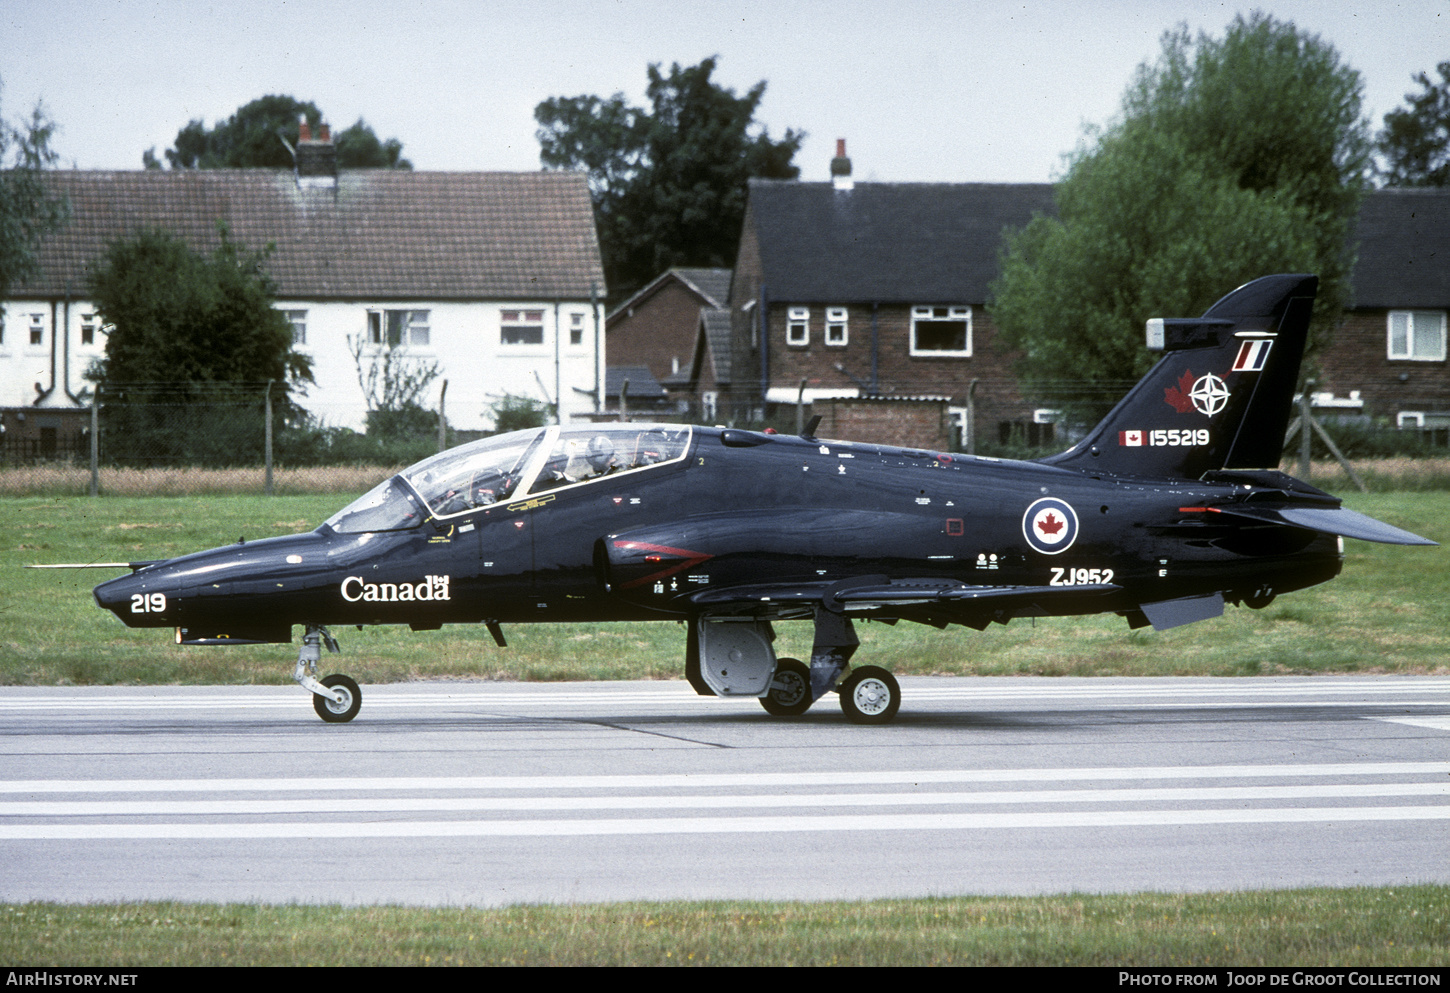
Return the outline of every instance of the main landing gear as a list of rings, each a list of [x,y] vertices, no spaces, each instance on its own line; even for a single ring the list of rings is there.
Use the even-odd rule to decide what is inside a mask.
[[[837,691],[843,715],[853,723],[871,725],[886,724],[894,718],[900,706],[901,695],[898,683],[888,671],[876,666],[866,666],[848,671],[849,660],[859,643],[848,617],[819,608],[815,618],[815,636],[810,667],[793,658],[778,658],[769,689],[759,700],[766,711],[775,716],[799,716],[827,691]]]
[[[325,643],[330,653],[340,652],[337,644],[324,627],[307,624],[294,674],[294,680],[313,693],[314,710],[322,720],[329,723],[344,723],[352,720],[360,710],[362,697],[358,684],[348,676],[337,674],[329,675],[319,681],[316,677],[317,664],[321,655],[321,647]]]
[[[851,672],[838,688],[841,709],[849,721],[860,724],[885,724],[892,720],[898,711],[901,700],[899,685],[890,672],[876,666],[864,666]]]
[[[899,685],[890,672],[875,666],[865,666],[851,671],[835,688],[843,714],[852,723],[868,725],[886,724],[894,718],[900,706],[901,696]],[[765,710],[774,716],[800,716],[814,703],[810,693],[809,669],[794,658],[780,658],[769,691],[759,699]]]

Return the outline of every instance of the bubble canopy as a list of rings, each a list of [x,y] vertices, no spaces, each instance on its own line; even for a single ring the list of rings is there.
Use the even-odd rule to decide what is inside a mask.
[[[403,530],[419,526],[427,516],[448,518],[488,505],[601,480],[605,477],[644,470],[684,460],[693,433],[689,426],[614,424],[562,428],[555,426],[505,433],[452,449],[418,463],[381,484],[328,519],[325,525],[340,533]]]

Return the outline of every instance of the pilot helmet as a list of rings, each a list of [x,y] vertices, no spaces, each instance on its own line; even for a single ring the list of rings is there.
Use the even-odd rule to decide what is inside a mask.
[[[594,471],[601,472],[608,468],[614,455],[614,447],[610,439],[605,434],[600,434],[593,437],[588,443],[585,455],[586,459]]]

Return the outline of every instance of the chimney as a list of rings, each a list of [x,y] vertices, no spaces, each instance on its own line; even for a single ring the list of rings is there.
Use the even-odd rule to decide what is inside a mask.
[[[836,155],[831,161],[830,168],[834,189],[839,192],[850,192],[855,185],[851,175],[852,171],[851,161],[846,155],[846,142],[845,138],[838,138],[837,142]]]
[[[312,136],[310,127],[304,116],[299,125],[299,140],[295,157],[296,175],[299,189],[336,189],[338,174],[336,149],[332,142],[329,124],[320,121],[317,138]]]

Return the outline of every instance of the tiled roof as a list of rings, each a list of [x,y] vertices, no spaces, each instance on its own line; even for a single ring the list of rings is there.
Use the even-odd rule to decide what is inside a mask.
[[[647,366],[611,366],[606,369],[605,391],[607,397],[618,397],[625,381],[629,382],[628,397],[633,400],[662,399],[669,395],[655,378]]]
[[[275,244],[268,266],[282,299],[366,298],[371,299],[588,299],[592,281],[602,296],[606,287],[584,174],[555,172],[517,173],[418,172],[383,170],[341,171],[336,189],[299,189],[292,172],[268,170],[125,171],[57,171],[47,173],[47,182],[70,200],[73,220],[42,243],[40,274],[26,285],[14,287],[11,295],[84,296],[88,265],[100,257],[108,243],[152,226],[169,230],[202,252],[218,245],[217,223],[226,223],[232,240],[252,250]]]
[[[730,311],[727,309],[701,308],[701,327],[713,366],[716,382],[722,384],[730,383],[732,375],[732,328]]]
[[[678,267],[670,271],[675,273],[699,294],[707,298],[707,305],[714,307],[723,307],[728,305],[728,301],[732,270],[727,268],[694,268]]]
[[[1358,259],[1352,278],[1355,308],[1421,307],[1445,308],[1450,305],[1450,189],[1432,188],[1374,190],[1366,195],[1360,210],[1357,227]]]
[[[1053,213],[1053,187],[1049,184],[978,184],[856,183],[852,191],[836,191],[831,184],[770,180],[751,180],[749,214],[756,231],[767,292],[773,300],[860,302],[982,303],[996,274],[1004,227],[1024,227],[1035,213]]]

